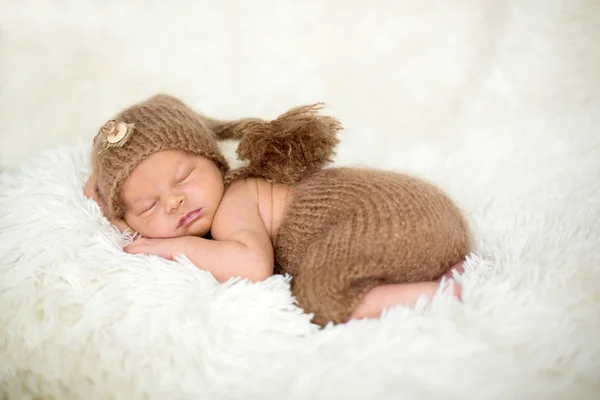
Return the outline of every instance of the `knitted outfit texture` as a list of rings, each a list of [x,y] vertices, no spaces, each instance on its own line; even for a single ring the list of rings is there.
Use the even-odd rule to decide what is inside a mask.
[[[100,195],[112,215],[122,216],[123,210],[121,195],[122,185],[131,172],[143,159],[160,150],[177,149],[211,159],[226,173],[228,168],[216,145],[216,139],[239,139],[238,158],[248,161],[247,166],[225,174],[225,184],[251,176],[292,185],[293,196],[273,243],[276,261],[276,272],[292,274],[292,291],[299,304],[306,312],[314,314],[313,321],[318,324],[346,322],[366,291],[380,284],[430,281],[439,277],[468,254],[470,241],[468,226],[460,210],[444,193],[434,186],[409,175],[378,170],[350,168],[323,168],[331,159],[338,141],[336,134],[342,125],[332,117],[318,115],[319,105],[294,108],[272,121],[249,118],[231,121],[222,121],[199,115],[175,98],[163,94],[125,110],[99,132],[94,141],[93,161]],[[126,136],[113,147],[109,140],[115,126],[128,127]]]
[[[294,187],[294,196],[274,241],[278,270],[293,275],[292,290],[300,306],[308,312],[314,313],[313,322],[323,325],[330,321],[338,323],[347,321],[365,293],[377,285],[391,283],[405,283],[435,280],[464,258],[469,250],[468,227],[459,209],[439,189],[418,179],[400,173],[348,168],[328,168],[308,176]]]

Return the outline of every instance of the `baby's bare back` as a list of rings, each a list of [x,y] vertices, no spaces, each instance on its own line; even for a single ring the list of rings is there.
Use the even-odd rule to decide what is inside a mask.
[[[262,178],[249,178],[236,182],[226,191],[225,197],[232,195],[237,196],[237,195],[248,196],[247,201],[255,202],[259,214],[272,241],[273,240],[284,218],[286,208],[292,199],[293,190],[290,185],[269,182]],[[245,190],[239,190],[239,186],[245,186]]]

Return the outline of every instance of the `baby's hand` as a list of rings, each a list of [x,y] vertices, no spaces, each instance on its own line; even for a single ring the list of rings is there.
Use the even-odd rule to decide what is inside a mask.
[[[178,242],[181,238],[153,239],[149,238],[140,238],[124,248],[124,251],[130,254],[143,254],[156,255],[173,261],[174,250]]]

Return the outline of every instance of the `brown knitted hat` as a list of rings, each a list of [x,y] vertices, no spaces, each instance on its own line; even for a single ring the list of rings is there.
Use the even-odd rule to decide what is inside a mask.
[[[109,217],[123,218],[124,208],[121,192],[125,181],[135,167],[152,154],[164,150],[180,150],[212,160],[224,174],[229,170],[227,162],[219,152],[215,136],[204,118],[176,98],[166,95],[158,95],[126,109],[102,127],[94,139],[92,157],[93,169],[96,175],[96,192],[105,205],[104,213]]]

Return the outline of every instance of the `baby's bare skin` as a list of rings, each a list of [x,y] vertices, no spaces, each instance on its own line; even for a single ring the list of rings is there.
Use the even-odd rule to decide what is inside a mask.
[[[264,179],[258,178],[251,178],[244,180],[250,189],[256,193],[256,201],[258,205],[259,213],[272,240],[274,239],[285,215],[286,207],[293,198],[291,186],[277,183],[271,183]]]

